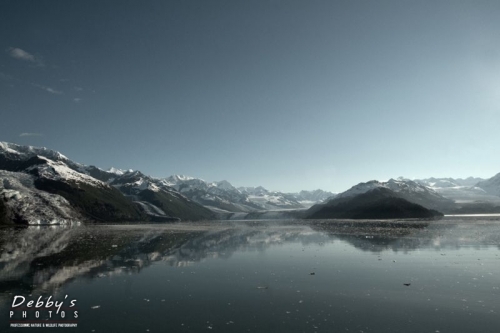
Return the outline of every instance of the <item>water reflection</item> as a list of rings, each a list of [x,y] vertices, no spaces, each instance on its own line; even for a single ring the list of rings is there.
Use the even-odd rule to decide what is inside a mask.
[[[481,326],[481,331],[487,332],[499,322],[494,315],[500,306],[498,302],[498,250],[500,243],[500,225],[494,221],[445,220],[437,222],[421,221],[392,222],[362,221],[215,222],[163,225],[0,228],[0,310],[7,307],[13,295],[50,295],[60,290],[78,299],[82,313],[81,329],[87,331],[98,328],[133,332],[153,327],[160,331],[165,325],[164,316],[169,313],[168,329],[174,331],[198,331],[211,326],[220,331],[301,332],[319,329],[389,332],[443,330],[442,316],[455,320],[451,331],[458,332]],[[406,326],[409,320],[419,323],[412,328]],[[5,310],[0,316],[1,320],[7,321]],[[376,320],[369,315],[378,313]]]
[[[472,247],[478,249],[496,246],[500,249],[500,224],[495,220],[478,222],[469,220],[450,219],[440,222],[418,221],[407,222],[349,221],[332,223],[328,221],[311,222],[311,229],[327,234],[333,238],[342,239],[357,248],[364,251],[379,252],[390,250],[396,252],[406,252],[429,248],[440,249],[448,248],[457,249],[464,247]]]
[[[473,246],[477,249],[500,244],[500,229],[494,224],[482,224],[480,228],[470,223],[440,223],[418,222],[393,224],[369,222],[344,222],[318,221],[313,223],[298,221],[290,224],[232,223],[197,229],[189,225],[173,230],[167,226],[129,228],[114,226],[63,227],[59,226],[0,229],[0,292],[10,292],[14,289],[26,293],[47,291],[56,288],[77,277],[95,278],[123,273],[136,273],[160,260],[171,266],[188,266],[208,258],[229,259],[236,251],[265,251],[268,247],[285,243],[318,244],[339,240],[349,243],[357,249],[376,253],[391,251],[405,253],[424,248],[459,248],[465,246]]]
[[[263,251],[269,246],[286,242],[319,243],[326,241],[329,236],[314,231],[308,227],[251,227],[247,225],[231,225],[221,229],[201,231],[191,231],[191,226],[186,226],[185,230],[171,230],[167,227],[132,228],[108,226],[66,227],[61,226],[16,228],[1,229],[0,240],[2,251],[0,258],[0,292],[10,292],[14,289],[21,292],[36,293],[50,291],[77,277],[97,278],[122,273],[137,273],[154,262],[162,261],[171,266],[187,266],[208,258],[229,258],[235,251]]]

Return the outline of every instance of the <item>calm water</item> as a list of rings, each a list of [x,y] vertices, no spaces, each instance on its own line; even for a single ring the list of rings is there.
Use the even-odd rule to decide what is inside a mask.
[[[60,227],[0,229],[0,331],[15,332],[39,331],[126,332],[443,332],[500,332],[500,221],[498,217],[449,217],[437,222],[408,222],[400,223],[332,221],[214,222],[169,225]],[[26,308],[26,302],[39,297],[61,300],[69,296],[62,308],[67,317],[55,316],[48,321],[48,310],[42,310],[37,320],[33,308]],[[76,323],[78,328],[11,328],[11,323]],[[14,311],[14,318],[8,318],[15,295],[23,295],[27,301]],[[69,299],[76,299],[76,307],[69,308]],[[28,318],[20,318],[25,309]],[[74,311],[78,311],[78,319],[73,319]]]

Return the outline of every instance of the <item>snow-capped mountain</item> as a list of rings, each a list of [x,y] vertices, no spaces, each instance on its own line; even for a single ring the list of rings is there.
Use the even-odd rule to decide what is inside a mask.
[[[271,192],[261,187],[255,188],[236,188],[227,181],[209,182],[197,178],[175,175],[164,179],[166,183],[187,197],[217,212],[247,212],[267,210],[294,209],[305,208],[292,196],[277,192]]]
[[[180,175],[176,175],[161,179],[148,176],[137,170],[128,170],[113,168],[107,170],[74,162],[61,153],[48,149],[0,142],[0,170],[9,171],[2,174],[2,178],[6,180],[0,189],[2,197],[0,213],[5,216],[7,210],[10,218],[27,223],[35,223],[36,218],[28,214],[28,210],[43,212],[38,222],[55,223],[59,221],[81,220],[122,221],[161,221],[178,217],[191,220],[202,219],[212,219],[216,217],[214,213],[255,212],[303,209],[334,194],[318,190],[313,192],[287,193],[269,191],[262,187],[236,189],[229,181],[207,182],[201,179]],[[13,200],[18,197],[12,193],[14,187],[24,193],[25,201]],[[44,200],[50,203],[43,210],[39,207]]]
[[[26,157],[42,156],[54,161],[70,161],[67,157],[56,151],[51,150],[44,147],[38,147],[19,145],[11,143],[4,142],[0,142],[0,151],[4,155],[9,155],[11,159],[26,159]]]
[[[147,214],[153,218],[160,219],[171,216],[180,217],[191,220],[208,219],[215,218],[215,216],[210,210],[191,200],[172,187],[170,183],[164,180],[148,176],[139,171],[129,170],[119,174],[114,174],[115,176],[107,180],[108,183],[119,190],[126,195],[141,207]]]
[[[464,179],[458,178],[459,179],[449,178],[438,178],[416,179],[415,182],[424,185],[438,193],[444,197],[452,200],[459,204],[485,203],[496,204],[500,204],[500,197],[477,185],[482,182],[484,185],[485,179],[474,177],[469,177]]]
[[[259,187],[239,187],[238,189],[243,193],[245,193],[249,195],[257,196],[261,196],[269,194],[269,191],[263,187],[261,186],[257,186]]]
[[[310,191],[302,191],[299,193],[286,193],[275,191],[270,191],[261,186],[255,187],[235,187],[226,180],[215,182],[208,182],[197,178],[181,175],[174,175],[164,179],[165,182],[192,200],[197,202],[217,212],[250,212],[268,210],[302,209],[307,208],[316,203],[321,202],[330,197],[334,196],[333,193],[320,190]]]
[[[22,223],[70,223],[74,221],[166,221],[178,218],[190,220],[225,218],[235,218],[242,214],[250,218],[257,215],[268,216],[266,212],[273,214],[277,212],[293,212],[308,208],[315,204],[353,197],[375,189],[388,189],[398,197],[425,207],[448,213],[475,213],[500,211],[500,174],[486,180],[471,177],[464,179],[442,178],[431,178],[415,180],[400,178],[383,182],[375,180],[358,184],[338,195],[321,190],[286,193],[268,190],[263,187],[236,187],[226,180],[209,182],[191,176],[175,175],[165,178],[156,178],[148,176],[137,170],[127,170],[116,168],[105,170],[75,162],[59,152],[48,149],[0,142],[0,223],[16,221]]]
[[[2,182],[0,189],[0,220],[30,224],[61,223],[69,223],[74,220],[83,221],[167,221],[180,218],[187,219],[209,219],[215,217],[211,211],[185,197],[160,180],[148,177],[137,171],[113,169],[108,172],[93,166],[88,166],[74,162],[58,152],[47,149],[0,142],[0,166]]]
[[[112,167],[106,171],[106,172],[118,175],[122,175],[127,172],[132,172],[135,171],[131,169],[127,170],[120,169]]]
[[[390,190],[400,197],[410,202],[418,204],[430,209],[442,210],[446,211],[453,208],[454,204],[453,200],[447,199],[432,189],[428,187],[411,180],[402,178],[392,179],[385,182],[373,180],[368,182],[357,184],[346,191],[337,195],[334,199],[353,197],[367,192],[377,188],[385,188]]]
[[[242,195],[239,191],[226,181],[216,182],[208,182],[197,178],[180,175],[174,175],[162,180],[167,184],[190,199],[216,212],[243,212],[255,210],[259,208],[253,206],[249,201],[248,203],[246,196]]]
[[[247,194],[250,200],[257,203],[264,201],[272,203],[278,203],[295,206],[298,204],[302,206],[302,208],[308,208],[315,204],[319,203],[332,198],[337,194],[330,192],[324,191],[320,189],[309,191],[304,190],[297,193],[286,193],[269,191],[261,186],[257,187],[239,187],[238,189],[243,193]]]
[[[293,195],[302,203],[308,202],[317,203],[330,199],[336,196],[336,194],[331,192],[321,190],[321,189],[310,191],[306,191],[304,190],[297,193]]]
[[[470,177],[462,179],[463,178],[438,178],[430,177],[432,178],[420,179],[415,179],[414,181],[425,186],[433,188],[461,187],[474,187],[478,183],[485,180],[483,178],[475,177]]]

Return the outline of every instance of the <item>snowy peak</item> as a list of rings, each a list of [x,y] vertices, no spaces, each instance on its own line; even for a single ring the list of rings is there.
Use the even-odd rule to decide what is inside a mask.
[[[13,143],[4,142],[0,142],[0,152],[3,152],[11,154],[18,155],[20,158],[27,159],[38,155],[54,160],[68,161],[68,158],[62,154],[56,151],[51,150],[44,147],[38,147],[18,145]]]
[[[250,195],[258,196],[262,196],[266,195],[270,193],[271,192],[261,186],[257,186],[259,187],[240,187],[239,190],[243,193]]]
[[[173,185],[177,185],[183,182],[191,180],[192,180],[196,179],[193,177],[182,175],[173,175],[171,176],[164,179],[164,180]]]
[[[349,197],[365,193],[376,188],[386,188],[391,190],[397,193],[428,193],[434,196],[440,196],[437,192],[413,181],[406,179],[401,178],[395,179],[391,179],[385,182],[374,180],[363,183],[360,183],[352,187],[348,190],[338,195],[337,197],[342,198]]]
[[[216,186],[221,189],[226,190],[236,190],[236,188],[229,183],[229,182],[225,180],[221,180],[223,181],[215,182],[215,186]]]
[[[131,169],[127,170],[119,169],[112,167],[111,168],[106,171],[106,172],[111,173],[117,175],[122,175],[126,173],[126,172],[130,172],[134,171]]]
[[[473,187],[480,182],[484,181],[484,179],[476,177],[469,177],[464,179],[460,178],[440,178],[430,177],[432,178],[421,179],[417,179],[414,181],[424,185],[433,188],[448,188],[469,187]]]
[[[70,181],[78,183],[85,183],[94,186],[107,187],[107,184],[94,178],[90,176],[76,171],[68,167],[64,162],[60,161],[54,161],[42,156],[38,156],[39,159],[45,162],[45,163],[35,165],[27,168],[26,171],[32,173],[36,173],[40,177],[47,179],[66,182]]]
[[[317,203],[322,202],[330,198],[332,198],[336,196],[336,194],[331,192],[326,191],[319,189],[311,191],[304,191],[306,190],[300,191],[301,192],[295,194],[296,198],[300,201],[307,201]]]
[[[494,206],[500,204],[500,197],[496,196],[500,193],[500,186],[495,186],[487,180],[475,177],[461,178],[442,178],[430,177],[432,178],[421,179],[417,179],[414,181],[435,191],[444,197],[454,201],[458,205],[467,209],[463,211],[467,213],[478,212],[483,212],[482,209],[488,205],[492,205]],[[475,205],[478,208],[470,208]],[[486,211],[490,208],[483,210]]]
[[[85,183],[95,186],[105,187],[106,184],[88,175],[83,165],[73,162],[61,153],[42,147],[23,146],[11,143],[0,142],[0,169],[11,171],[21,171],[30,173],[46,179],[68,182]]]
[[[230,191],[237,191],[237,189],[228,182],[229,181],[224,180],[216,182],[208,182],[201,179],[183,175],[173,175],[164,179],[163,178],[164,183],[177,189],[184,192],[196,189],[202,189],[206,190],[210,188],[216,188],[221,190]]]
[[[7,221],[7,223],[61,223],[70,219],[113,222],[134,221],[149,221],[162,222],[183,219],[193,220],[214,218],[213,212],[190,200],[169,186],[162,180],[147,176],[138,171],[113,168],[108,171],[92,166],[87,166],[73,162],[60,153],[44,148],[24,146],[0,142],[0,172],[2,176],[0,192],[0,222]]]
[[[158,193],[161,189],[165,189],[169,192],[173,191],[168,185],[163,182],[159,179],[144,175],[143,173],[137,170],[126,170],[123,174],[119,174],[115,173],[115,177],[109,180],[109,184],[120,190],[128,195],[134,195],[144,190],[150,190]]]
[[[163,180],[164,182],[192,200],[206,206],[215,211],[222,212],[246,212],[268,210],[297,209],[304,209],[312,204],[303,205],[296,199],[294,194],[289,194],[278,192],[271,192],[262,187],[245,187],[235,188],[232,184],[225,180],[214,182],[207,182],[201,179],[190,177],[174,175]]]
[[[419,184],[411,180],[400,177],[401,178],[395,179],[391,179],[384,183],[384,187],[388,188],[392,190],[397,193],[402,193],[400,192],[407,193],[418,192],[429,193],[436,196],[439,196],[435,191]]]
[[[365,193],[375,188],[382,187],[383,185],[381,182],[374,180],[363,183],[360,183],[352,187],[348,190],[337,195],[337,198],[343,198],[350,197]]]

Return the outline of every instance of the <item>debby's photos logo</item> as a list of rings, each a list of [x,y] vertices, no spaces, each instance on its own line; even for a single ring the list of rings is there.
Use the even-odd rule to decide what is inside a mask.
[[[44,327],[59,328],[77,327],[77,320],[79,316],[78,309],[76,305],[77,299],[70,299],[67,294],[62,300],[56,300],[51,296],[45,299],[41,295],[36,299],[28,299],[24,296],[16,295],[13,299],[9,313],[10,323],[10,327]]]

